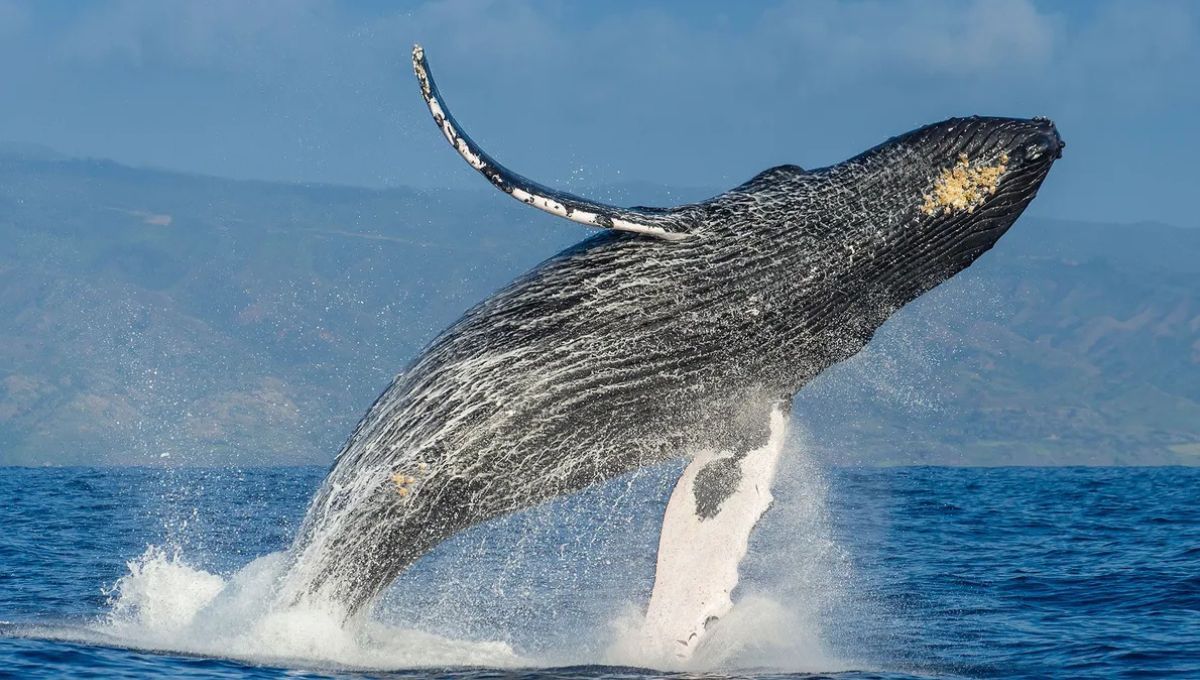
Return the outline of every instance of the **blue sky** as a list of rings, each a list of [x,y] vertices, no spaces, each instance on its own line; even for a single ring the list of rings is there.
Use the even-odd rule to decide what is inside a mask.
[[[387,3],[262,2],[253,0],[75,2],[0,0],[0,140],[43,144],[67,153],[224,176],[369,185],[482,187],[482,181],[449,152],[422,108],[408,63],[411,43],[424,43],[446,99],[468,131],[502,162],[537,180],[569,188],[628,181],[725,189],[774,164],[790,162],[809,167],[831,164],[912,127],[955,115],[1052,116],[1069,145],[1031,212],[1046,216],[1107,221],[1157,220],[1194,227],[1200,140],[1200,3],[1167,1],[1055,3],[1028,0],[872,2],[627,2],[581,3],[474,1]]]

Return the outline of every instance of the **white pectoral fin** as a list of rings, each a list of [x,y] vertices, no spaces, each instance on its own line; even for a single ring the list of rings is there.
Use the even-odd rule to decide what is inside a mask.
[[[624,208],[607,205],[545,187],[510,170],[491,157],[470,138],[454,118],[441,97],[421,47],[417,44],[412,51],[413,67],[424,99],[441,132],[464,160],[498,188],[519,201],[544,211],[585,225],[648,235],[667,240],[681,240],[689,237],[694,227],[691,211],[685,207],[665,209],[649,208]]]
[[[712,452],[697,456],[684,470],[667,505],[660,535],[655,582],[643,625],[643,640],[653,651],[681,660],[689,659],[706,639],[706,631],[733,608],[732,593],[739,581],[738,566],[748,550],[750,533],[772,503],[771,487],[783,446],[787,421],[786,415],[777,411],[771,414],[771,435],[767,445],[739,456]]]

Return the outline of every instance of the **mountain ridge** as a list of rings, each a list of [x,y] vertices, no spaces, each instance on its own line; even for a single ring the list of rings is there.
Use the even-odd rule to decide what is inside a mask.
[[[539,261],[591,233],[486,192],[291,184],[218,178],[90,160],[30,158],[0,153],[0,301],[0,464],[255,464],[328,462],[372,399],[416,351],[461,312]],[[1112,225],[1025,218],[978,264],[896,315],[861,355],[827,372],[796,397],[797,435],[829,462],[872,464],[1195,464],[1200,454],[1200,230],[1158,224]],[[648,203],[702,199],[712,192],[636,186],[601,188],[605,200]]]

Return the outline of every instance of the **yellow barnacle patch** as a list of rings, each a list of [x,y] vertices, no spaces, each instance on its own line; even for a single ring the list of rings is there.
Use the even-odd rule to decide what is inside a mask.
[[[1009,158],[1006,153],[1000,156],[997,163],[986,165],[980,164],[972,165],[966,154],[961,154],[954,166],[943,171],[935,181],[932,191],[923,197],[924,201],[920,208],[923,213],[931,216],[939,212],[947,214],[963,210],[971,213],[989,197],[997,191],[1000,180],[1006,171]]]
[[[390,479],[396,487],[399,495],[406,496],[410,493],[412,485],[418,480],[414,477],[398,472],[392,475]]]

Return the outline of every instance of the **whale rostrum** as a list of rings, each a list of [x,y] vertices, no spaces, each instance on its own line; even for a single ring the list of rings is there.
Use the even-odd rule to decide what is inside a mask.
[[[893,312],[971,264],[1008,230],[1035,195],[1063,146],[1053,123],[1043,118],[956,117],[899,135],[844,162],[811,171],[790,164],[769,169],[736,188],[701,202],[668,208],[616,208],[544,187],[505,168],[482,150],[452,117],[419,46],[412,57],[420,89],[441,132],[464,159],[498,188],[530,206],[604,230],[556,255],[473,307],[432,341],[385,390],[357,425],[312,501],[290,552],[291,566],[282,583],[282,598],[336,603],[350,617],[363,610],[410,564],[450,535],[474,525],[649,465],[707,450],[712,461],[687,475],[690,503],[698,524],[720,521],[726,508],[761,503],[731,499],[750,476],[743,463],[771,439],[772,413],[788,413],[791,396],[826,368],[856,354]]]

